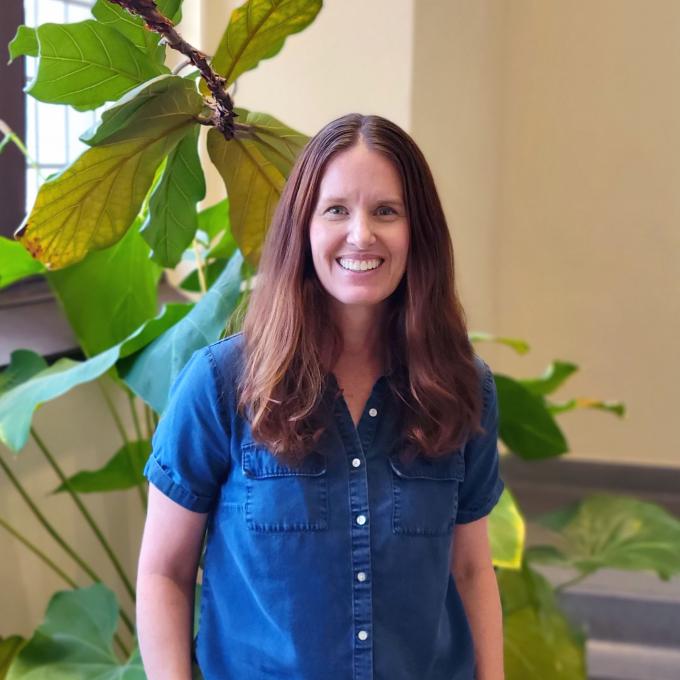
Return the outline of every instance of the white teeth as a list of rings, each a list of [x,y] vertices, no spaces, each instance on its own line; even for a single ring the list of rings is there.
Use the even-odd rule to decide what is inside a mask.
[[[354,271],[365,271],[376,268],[382,264],[382,260],[378,259],[368,260],[354,260],[341,258],[337,260],[343,268]]]

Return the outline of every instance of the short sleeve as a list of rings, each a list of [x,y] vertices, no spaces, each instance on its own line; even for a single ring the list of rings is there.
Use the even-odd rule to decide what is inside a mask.
[[[484,371],[483,384],[484,406],[481,424],[485,432],[472,438],[465,447],[465,477],[459,488],[459,499],[456,523],[469,523],[489,514],[498,501],[504,489],[504,482],[500,476],[498,442],[498,427],[499,417],[496,387],[492,372],[486,363],[483,363]]]
[[[167,406],[159,421],[151,441],[152,451],[144,469],[144,474],[152,484],[167,496],[187,509],[197,512],[208,512],[212,507],[220,486],[229,473],[229,422],[224,411],[224,396],[219,381],[219,373],[209,346],[195,351],[176,377],[170,388]]]

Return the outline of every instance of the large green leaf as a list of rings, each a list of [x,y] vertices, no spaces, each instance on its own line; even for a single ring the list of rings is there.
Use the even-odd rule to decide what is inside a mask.
[[[157,310],[157,285],[162,269],[149,258],[149,249],[138,231],[137,220],[120,241],[108,248],[91,252],[81,261],[69,267],[46,274],[47,278],[63,309],[83,351],[89,356],[93,356],[122,341],[147,320],[155,315]]]
[[[15,657],[19,652],[26,641],[21,636],[10,636],[12,637],[4,638],[0,637],[0,680],[4,680],[11,664]]]
[[[595,494],[559,510],[539,516],[535,520],[541,525],[558,533],[558,546],[537,546],[527,551],[527,558],[535,561],[575,568],[586,574],[602,568],[609,568],[638,571],[643,570],[655,570],[661,579],[667,580],[674,574],[680,573],[680,521],[658,505],[629,497],[606,494]]]
[[[566,381],[566,380],[578,370],[578,366],[570,362],[554,361],[550,365],[546,370],[543,375],[538,378],[532,379],[521,379],[517,381],[534,394],[539,395],[546,395],[551,393],[560,388]]]
[[[38,68],[35,77],[24,90],[40,101],[72,105],[78,111],[96,109],[108,101],[113,101],[135,86],[162,73],[167,73],[168,69],[139,50],[118,31],[97,21],[89,19],[81,22],[65,24],[45,23],[35,29],[39,54]],[[25,31],[23,37],[13,44],[12,55],[32,54],[34,47]]]
[[[45,272],[44,266],[32,257],[21,244],[11,239],[0,237],[0,289],[29,276]]]
[[[149,440],[142,440],[128,443],[120,448],[106,464],[97,470],[79,472],[69,478],[70,488],[79,493],[101,492],[130,489],[144,482],[143,470],[151,450],[151,446]],[[62,484],[55,489],[55,493],[66,491],[66,486]]]
[[[489,515],[489,533],[492,556],[494,566],[515,569],[519,568],[524,550],[526,530],[524,520],[509,489],[506,486],[497,504]]]
[[[529,568],[524,562],[520,570],[499,570],[498,575],[499,588],[503,607],[504,657],[505,676],[508,680],[586,680],[585,650],[585,637],[583,632],[572,627],[557,605],[551,586],[543,576]]]
[[[223,259],[219,259],[209,262],[204,268],[204,272],[206,280],[206,285],[209,289],[219,277],[227,264],[227,260]],[[193,269],[180,283],[178,287],[189,292],[201,292],[201,287],[197,269]]]
[[[38,57],[39,48],[37,35],[35,29],[24,25],[20,25],[14,37],[8,45],[8,49],[10,57],[8,64],[18,57],[24,55],[34,57]]]
[[[228,198],[226,198],[202,210],[198,214],[198,229],[204,231],[211,240],[222,231],[230,231],[229,214],[229,205]]]
[[[145,680],[146,676],[137,649],[125,664],[121,664],[114,653],[112,643],[118,620],[118,605],[114,594],[102,584],[95,584],[87,588],[58,592],[50,599],[44,621],[15,659],[7,676],[8,680],[96,680]]]
[[[274,56],[280,51],[287,37],[304,29],[314,20],[322,5],[322,0],[249,0],[232,12],[229,23],[214,54],[211,64],[214,70],[225,77],[227,86],[245,71],[255,68],[260,61]],[[207,88],[202,91],[208,94]],[[201,88],[205,88],[203,80]]]
[[[496,383],[499,403],[499,436],[511,451],[525,459],[542,459],[558,455],[568,450],[566,439],[548,409],[542,397],[534,394],[520,383],[509,377],[495,373],[494,378]]]
[[[145,347],[142,351],[119,362],[118,371],[129,387],[158,413],[162,413],[166,405],[170,386],[181,369],[195,350],[218,340],[228,318],[237,304],[240,292],[242,257],[240,251],[236,251],[220,277],[187,315],[170,329]]]
[[[164,64],[165,54],[165,48],[163,44],[159,45],[160,34],[145,28],[143,19],[132,14],[120,6],[115,5],[108,0],[97,0],[91,11],[99,23],[104,24],[118,31],[141,51],[160,64]],[[160,12],[165,16],[169,18],[176,24],[181,20],[181,0],[156,0],[156,4]]]
[[[200,126],[196,124],[188,130],[184,137],[170,154],[160,182],[151,195],[147,219],[141,229],[142,236],[152,250],[152,258],[164,267],[174,268],[180,260],[185,249],[191,244],[197,229],[197,220],[196,205],[205,195],[206,187],[197,147]]]
[[[175,76],[160,76],[163,83],[152,97],[140,92],[139,103],[129,101],[103,115],[101,129],[92,135],[100,145],[87,150],[70,166],[41,185],[34,207],[15,235],[31,253],[51,270],[60,269],[83,259],[88,252],[110,246],[121,238],[135,218],[153,181],[156,168],[193,123],[193,116],[201,110],[203,103],[192,82]],[[124,108],[125,116],[117,115]],[[157,87],[156,82],[147,87]]]
[[[236,109],[246,124],[252,119],[256,125],[248,132],[240,132],[229,142],[214,128],[208,131],[207,146],[210,157],[223,178],[230,203],[230,218],[232,233],[245,258],[253,266],[258,266],[262,245],[290,169],[307,138],[271,117],[241,109]]]
[[[31,350],[19,349],[12,352],[10,358],[10,364],[0,374],[0,394],[6,392],[29,379],[47,367],[47,363],[43,357]]]
[[[28,439],[33,412],[41,404],[61,396],[75,387],[98,378],[109,370],[118,359],[140,349],[140,344],[150,342],[187,313],[186,307],[174,306],[165,306],[156,318],[150,320],[137,330],[123,342],[96,356],[83,362],[79,362],[64,358],[37,372],[33,368],[29,370],[20,366],[13,369],[11,364],[6,371],[15,371],[12,375],[12,388],[0,393],[0,441],[16,452],[20,451],[25,445]],[[17,371],[21,371],[22,382],[17,380]],[[19,356],[20,361],[28,360]]]

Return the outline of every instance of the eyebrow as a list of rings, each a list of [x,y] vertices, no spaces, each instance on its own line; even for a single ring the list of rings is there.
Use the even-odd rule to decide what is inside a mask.
[[[382,198],[374,202],[381,204],[388,204],[402,206],[403,204],[401,200],[394,198]],[[322,197],[320,201],[324,203],[333,202],[344,203],[347,199],[346,197],[338,196],[330,196],[328,197]]]

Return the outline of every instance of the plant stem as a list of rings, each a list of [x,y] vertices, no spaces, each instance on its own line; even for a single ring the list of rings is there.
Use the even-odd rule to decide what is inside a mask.
[[[171,20],[160,12],[155,3],[149,0],[109,0],[109,2],[119,5],[132,14],[143,18],[146,28],[162,35],[165,41],[169,46],[185,55],[198,69],[208,89],[212,95],[212,100],[206,101],[207,106],[213,110],[212,123],[223,135],[227,141],[233,138],[235,112],[232,98],[225,90],[227,79],[216,73],[208,63],[207,55],[191,45],[180,36]]]
[[[42,551],[8,523],[0,517],[0,525],[39,558],[64,581],[72,588],[78,588],[76,582],[72,579]]]
[[[28,166],[32,169],[36,169],[41,180],[45,179],[40,170],[37,163],[30,155],[26,147],[18,136],[7,124],[4,120],[0,119],[0,131],[6,136],[4,137],[15,144],[15,145],[25,157]],[[6,142],[3,140],[0,144],[0,150]]]
[[[48,521],[32,500],[24,488],[0,455],[0,465],[16,489],[22,497],[38,520],[54,539],[64,550],[85,572],[94,581],[101,582],[101,578],[91,569],[65,541]]]
[[[89,525],[109,558],[122,581],[133,602],[135,601],[135,591],[123,568],[115,554],[91,515],[78,496],[73,489],[70,482],[66,477],[54,458],[46,446],[33,427],[31,427],[30,431],[34,439],[74,502]]]
[[[135,398],[131,391],[127,393],[131,412],[134,426],[138,441],[142,441],[143,437],[138,416],[135,405]]]
[[[146,404],[144,404],[145,420],[147,431],[147,437],[150,441],[152,439],[154,427],[151,414],[151,408]]]
[[[106,401],[110,411],[124,444],[128,446],[129,442],[125,428],[119,415],[109,395],[100,379],[97,379],[97,383]]]
[[[590,575],[590,572],[582,572],[575,577],[564,582],[554,587],[554,591],[562,591],[566,588],[585,579],[586,577]]]
[[[207,290],[207,287],[203,261],[199,251],[198,246],[196,239],[194,239],[192,244],[196,259],[197,269],[199,281],[201,292],[205,294]]]
[[[78,589],[77,583],[72,579],[41,550],[7,522],[0,518],[0,527],[2,527],[32,552],[73,589]],[[127,658],[129,655],[129,651],[118,634],[116,633],[113,637],[123,653]]]

